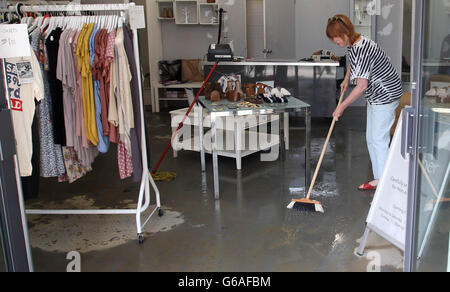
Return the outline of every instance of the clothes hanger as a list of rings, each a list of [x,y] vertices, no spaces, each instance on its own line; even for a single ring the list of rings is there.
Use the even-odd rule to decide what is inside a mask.
[[[15,11],[17,15],[20,22],[21,22],[21,21],[23,17],[22,11],[21,9],[24,4],[23,4],[19,2],[19,3],[16,4],[16,6]]]
[[[108,32],[109,34],[112,30],[112,26],[113,18],[114,17],[113,15],[109,15],[107,19],[107,26]]]
[[[50,18],[51,18],[49,14],[46,14],[43,19],[43,21],[40,27],[42,31],[46,29],[49,26],[50,22]]]

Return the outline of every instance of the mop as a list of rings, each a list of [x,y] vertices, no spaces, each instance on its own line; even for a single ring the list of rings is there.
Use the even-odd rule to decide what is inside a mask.
[[[312,192],[315,185],[316,180],[324,158],[326,150],[328,145],[336,123],[336,119],[333,119],[326,141],[324,146],[311,184],[306,198],[302,199],[293,199],[291,203],[286,207],[289,209],[295,209],[299,211],[316,212],[321,213],[325,213],[321,202],[312,200],[311,199]],[[338,105],[338,106],[342,103],[345,92],[342,92]]]

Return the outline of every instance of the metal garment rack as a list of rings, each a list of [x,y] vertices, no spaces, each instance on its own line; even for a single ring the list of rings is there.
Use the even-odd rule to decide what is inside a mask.
[[[138,38],[137,29],[132,28],[135,59],[137,67],[137,72],[139,87],[141,118],[142,125],[141,130],[142,139],[141,140],[141,146],[143,169],[143,173],[140,186],[138,201],[136,209],[125,209],[107,210],[103,209],[89,210],[36,210],[32,209],[26,210],[26,214],[35,215],[136,215],[136,223],[138,239],[141,245],[144,241],[143,229],[157,211],[160,217],[164,215],[161,208],[160,193],[149,170],[148,163],[148,156],[146,144],[146,137],[144,111],[143,98],[142,81],[140,63]],[[81,12],[90,11],[98,12],[103,11],[124,13],[125,16],[129,15],[130,10],[137,7],[134,2],[127,4],[97,4],[81,5],[77,4],[59,5],[42,5],[22,6],[20,11],[25,12]],[[142,215],[150,206],[150,183],[155,193],[156,199],[156,207],[145,221],[142,221]],[[7,10],[2,12],[15,12],[15,7],[10,6]]]

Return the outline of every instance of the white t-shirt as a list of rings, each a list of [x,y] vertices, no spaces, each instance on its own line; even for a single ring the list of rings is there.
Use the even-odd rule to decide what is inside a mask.
[[[42,76],[37,58],[33,51],[31,57],[21,58],[11,58],[6,60],[6,74],[13,121],[17,152],[19,162],[20,174],[24,178],[32,175],[32,157],[33,153],[32,134],[32,125],[35,113],[35,100],[40,101],[44,98],[44,88]],[[32,69],[28,68],[28,76],[29,78],[31,70],[33,74],[32,83],[21,84],[18,73],[25,67],[28,67],[31,62]],[[20,74],[25,75],[22,71]]]

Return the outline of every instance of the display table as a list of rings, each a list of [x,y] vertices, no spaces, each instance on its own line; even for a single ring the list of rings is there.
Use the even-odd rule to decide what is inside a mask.
[[[260,83],[273,82],[275,86],[279,86],[288,90],[294,96],[311,105],[311,111],[312,117],[331,118],[337,104],[338,94],[336,79],[337,79],[337,70],[340,65],[338,61],[329,60],[310,62],[294,60],[281,60],[274,59],[270,60],[248,60],[240,62],[220,62],[217,67],[210,81],[216,81],[224,75],[241,75],[242,85]],[[210,62],[203,62],[205,77],[210,71],[214,63]]]
[[[260,108],[256,108],[238,107],[239,102],[230,102],[226,100],[217,103],[213,103],[202,96],[198,98],[199,111],[198,118],[202,119],[204,109],[209,113],[211,121],[211,150],[213,158],[214,193],[216,200],[220,200],[220,189],[218,157],[219,150],[217,146],[218,130],[217,124],[218,118],[227,117],[244,117],[266,115],[283,114],[285,125],[284,129],[288,131],[289,127],[286,127],[289,117],[290,112],[305,112],[306,131],[305,164],[305,189],[309,186],[311,175],[311,106],[308,104],[294,97],[289,98],[289,103],[281,104],[268,104],[264,103]],[[199,120],[197,125],[200,125],[199,133],[200,139],[201,167],[203,172],[206,172],[205,157],[205,148],[203,122]],[[236,149],[239,156],[240,149]],[[236,136],[239,140],[240,135]],[[258,136],[262,133],[258,132]],[[239,145],[242,143],[236,143]]]
[[[278,145],[280,144],[280,140],[279,135],[272,135],[268,136],[267,133],[257,133],[261,141],[267,141],[267,143],[262,143],[255,148],[246,147],[244,150],[240,144],[242,139],[237,139],[239,135],[245,135],[246,139],[255,133],[254,129],[272,123],[281,121],[279,115],[263,115],[250,120],[243,117],[239,117],[230,123],[226,123],[216,120],[216,125],[219,136],[224,136],[232,139],[228,141],[223,141],[228,145],[233,144],[224,151],[219,151],[217,155],[236,159],[237,170],[242,170],[242,158]],[[182,127],[190,127],[187,133],[178,130],[180,120],[185,116],[188,110],[187,108],[173,111],[170,112],[171,116],[172,132],[173,135],[178,132],[172,144],[174,158],[177,158],[178,152],[182,150],[200,152],[199,120],[196,115],[198,111],[198,105],[192,111],[184,122]],[[211,139],[211,130],[204,135],[205,139],[204,147],[207,154],[212,154]],[[211,128],[211,122],[210,115],[203,113],[203,128]],[[285,131],[285,148],[289,151],[289,131]],[[285,129],[289,128],[288,119],[285,119]],[[191,127],[194,127],[194,134],[192,135]],[[243,151],[236,151],[238,149]],[[250,130],[248,133],[246,130]]]

